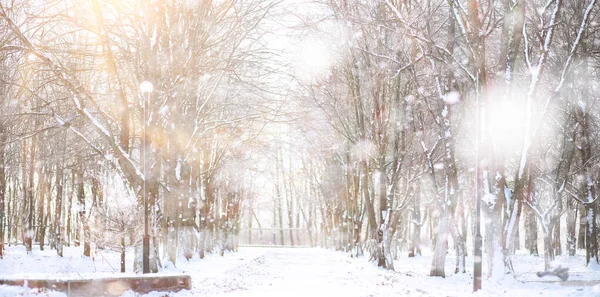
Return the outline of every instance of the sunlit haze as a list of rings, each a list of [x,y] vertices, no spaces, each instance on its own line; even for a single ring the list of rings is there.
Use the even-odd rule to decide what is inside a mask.
[[[277,296],[377,297],[400,296],[600,296],[600,167],[599,40],[600,5],[597,0],[501,0],[13,0],[0,0],[0,296]]]

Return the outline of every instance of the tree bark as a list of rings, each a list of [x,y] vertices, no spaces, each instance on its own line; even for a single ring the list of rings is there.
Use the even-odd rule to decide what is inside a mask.
[[[127,272],[126,271],[126,249],[125,238],[126,237],[122,236],[120,242],[121,247],[120,250],[120,271],[123,273]]]
[[[572,257],[576,255],[576,245],[577,237],[576,230],[577,210],[577,206],[574,199],[572,197],[568,197],[567,200],[566,223],[566,231],[567,243],[566,241],[568,255]]]
[[[85,256],[90,257],[91,253],[90,241],[90,232],[89,223],[86,214],[85,192],[84,183],[84,172],[82,166],[76,170],[77,180],[77,199],[78,205],[77,205],[80,230],[76,230],[78,234],[83,234],[84,249],[83,254]]]
[[[27,187],[26,189],[27,195],[26,194],[27,199],[25,200],[28,205],[27,218],[27,227],[24,238],[26,248],[27,252],[32,252],[32,245],[34,234],[34,216],[35,206],[34,191],[33,191],[35,184],[34,178],[36,159],[36,155],[37,137],[33,136],[30,147],[29,167]]]
[[[424,223],[421,221],[420,200],[418,195],[414,195],[413,199],[412,224],[409,225],[413,227],[411,239],[411,245],[408,257],[414,257],[418,255],[422,256],[420,244],[421,231],[421,227]]]
[[[71,170],[71,183],[70,192],[68,196],[67,206],[66,213],[67,217],[66,234],[66,246],[69,247],[72,241],[72,209],[73,199],[75,192],[75,187],[76,183],[75,172]]]
[[[6,205],[5,201],[7,184],[6,172],[5,163],[6,165],[5,156],[5,149],[6,135],[6,131],[3,124],[0,122],[0,259],[2,259],[4,254],[5,231],[6,213]]]
[[[544,257],[545,269],[546,271],[551,269],[551,265],[554,260],[554,251],[552,241],[552,232],[553,231],[549,230],[546,232],[544,232]]]
[[[578,212],[575,212],[579,214],[579,231],[578,235],[577,244],[578,249],[586,250],[586,244],[587,216],[586,207],[582,205],[578,205],[577,208]]]
[[[56,245],[57,254],[62,257],[63,255],[63,241],[64,227],[63,220],[62,211],[64,207],[63,202],[63,185],[64,181],[63,172],[63,163],[57,163],[56,168],[56,177],[55,181],[56,187],[55,210],[54,217],[55,225],[55,229],[54,229]]]
[[[38,200],[38,204],[37,223],[38,227],[37,238],[41,251],[43,251],[45,242],[46,221],[46,217],[45,213],[47,196],[49,198],[50,182],[46,180],[49,178],[49,171],[44,168],[40,168],[38,172],[39,179]]]
[[[539,256],[537,240],[538,242],[538,234],[537,217],[530,208],[526,208],[525,214],[525,248],[529,250],[530,255]]]
[[[0,122],[0,259],[2,259],[4,254],[5,230],[6,212],[6,203],[5,203],[7,183],[6,170],[5,163],[6,165],[5,154],[6,130],[1,122]]]

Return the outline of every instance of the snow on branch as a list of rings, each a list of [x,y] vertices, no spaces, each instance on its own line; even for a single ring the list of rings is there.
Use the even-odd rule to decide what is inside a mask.
[[[537,65],[532,66],[528,51],[529,46],[525,26],[523,26],[523,33],[525,44],[525,55],[528,66],[532,74],[532,78],[527,96],[527,106],[526,125],[530,124],[531,110],[531,101],[538,83],[540,73],[543,68],[545,60],[548,54],[558,12],[562,4],[562,0],[556,0],[555,7],[550,22],[547,27],[547,31],[541,53]],[[590,0],[584,12],[578,31],[577,35],[571,46],[570,52],[561,72],[560,80],[553,92],[546,101],[542,110],[540,119],[545,117],[549,110],[550,103],[557,97],[564,84],[566,75],[569,70],[587,24],[592,10],[597,0]],[[526,126],[526,137],[521,158],[521,162],[519,170],[519,179],[521,179],[527,156],[531,135],[530,128]],[[536,135],[542,122],[541,119],[532,134]],[[555,1],[550,0],[546,5],[545,9]]]
[[[590,13],[596,2],[596,0],[591,0],[586,9],[580,25],[578,30],[578,34],[573,42],[569,55],[562,70],[560,79],[559,83],[553,92],[556,94],[560,91],[564,83],[567,71],[569,70],[571,64],[575,53],[580,43],[581,37],[588,21]],[[553,96],[551,96],[547,101],[545,105],[544,110],[546,110]]]
[[[2,45],[4,46],[0,46],[0,51],[23,51],[27,50],[27,48],[19,45]]]
[[[462,10],[465,15],[467,13],[466,12],[460,1],[451,1],[450,5],[455,18],[461,30],[461,32],[465,38],[468,47],[470,52],[473,57],[475,52],[470,42],[468,32],[471,31],[471,27],[468,21],[466,22],[465,23],[461,15],[456,8],[457,4],[461,10]]]
[[[525,133],[517,178],[522,181],[531,145],[532,133],[531,129],[532,123],[532,113],[533,99],[537,88],[539,84],[540,76],[545,65],[545,62],[550,50],[550,46],[553,39],[554,30],[558,13],[562,4],[562,0],[556,0],[555,6],[551,16],[550,22],[547,29],[539,58],[536,65],[531,65],[531,61],[528,61],[528,67],[531,74],[531,79],[526,98],[525,117],[525,122],[524,127]],[[525,46],[526,58],[527,56],[528,46],[526,35],[524,35],[526,47]],[[523,33],[525,34],[526,30],[524,24],[523,29]]]
[[[79,114],[86,118],[92,125],[108,142],[111,148],[115,153],[120,164],[129,183],[135,188],[140,187],[143,182],[144,177],[137,165],[130,159],[130,157],[116,140],[112,133],[101,124],[83,105],[79,98],[80,97],[90,102],[95,103],[93,98],[89,91],[85,90],[82,83],[76,78],[66,72],[59,64],[52,60],[51,56],[39,51],[7,14],[4,7],[0,1],[0,17],[6,21],[9,27],[16,37],[23,45],[23,50],[35,55],[44,63],[49,66],[51,70],[56,76],[72,94],[71,98]],[[97,147],[92,146],[95,151]],[[91,142],[86,141],[89,145]]]
[[[419,222],[416,221],[412,219],[409,220],[409,222],[417,226],[423,226],[426,221],[428,217],[428,212],[426,211],[425,210],[424,215],[420,220]]]
[[[84,135],[71,126],[69,126],[69,128],[71,131],[85,142],[95,151],[106,159],[108,160],[109,158],[105,155],[103,151],[95,145]]]
[[[468,77],[474,82],[476,79],[474,75],[468,70],[466,66],[459,62],[454,55],[451,54],[449,50],[437,44],[433,41],[417,33],[414,28],[409,25],[406,20],[402,14],[389,0],[385,0],[386,4],[398,18],[403,27],[409,32],[409,36],[424,43],[429,44],[438,49],[444,54],[451,58]],[[462,32],[464,36],[467,36],[466,33],[469,26],[464,24],[460,15],[455,8],[453,4],[452,6],[454,11],[457,15],[456,17]],[[416,60],[405,66],[401,68],[398,72],[399,73],[407,67],[408,67],[422,59],[425,54],[423,49],[419,43],[419,48],[421,51],[422,55],[417,58]],[[472,55],[474,55],[474,51],[468,38],[466,38],[466,42],[469,50]],[[391,58],[383,56],[383,58],[391,59]],[[368,53],[376,55],[375,53]],[[397,61],[393,60],[394,62],[398,63]]]
[[[538,204],[533,204],[529,201],[525,201],[526,205],[530,207],[539,218],[542,224],[541,224],[545,234],[549,233],[555,223],[558,222],[563,213],[555,214],[554,215],[554,211],[560,203],[560,199],[555,199],[552,205],[545,210],[546,211],[542,210]]]

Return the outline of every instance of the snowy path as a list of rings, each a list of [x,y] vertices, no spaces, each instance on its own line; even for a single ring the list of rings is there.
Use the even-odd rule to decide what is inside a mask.
[[[505,280],[498,282],[485,281],[484,290],[475,294],[471,292],[472,285],[469,274],[454,275],[444,279],[404,273],[386,271],[376,267],[365,258],[354,259],[343,253],[314,248],[300,249],[270,248],[272,249],[261,249],[264,253],[251,261],[213,277],[192,279],[193,287],[191,291],[184,291],[170,295],[179,297],[186,296],[262,297],[299,296],[307,297],[326,296],[364,297],[369,296],[524,296],[600,296],[600,291],[592,287],[564,287],[557,284],[539,283],[521,283],[514,280]],[[146,296],[165,296],[158,293],[151,293]],[[411,268],[404,265],[411,263],[402,263],[403,268]]]
[[[600,296],[600,286],[574,282],[569,286],[563,286],[559,283],[519,282],[513,279],[484,280],[482,291],[472,294],[471,273],[450,275],[446,278],[434,278],[427,276],[431,261],[430,255],[413,258],[402,256],[395,262],[396,272],[386,271],[378,268],[366,258],[352,258],[346,253],[317,248],[267,248],[243,247],[237,252],[223,255],[209,254],[202,260],[195,257],[189,261],[179,258],[176,266],[168,265],[162,269],[161,273],[189,274],[192,278],[192,289],[175,293],[153,292],[144,296],[149,297],[171,296],[176,297],[203,296],[243,297],[290,297],[299,296],[306,297],[333,296],[356,297],[421,296],[566,296]],[[55,252],[34,250],[33,254],[27,255],[22,247],[10,247],[4,260],[0,260],[0,277],[24,277],[45,276],[49,278],[85,276],[121,275],[113,270],[119,262],[118,253],[105,251],[102,256],[98,255],[95,260],[81,256],[81,248],[67,248],[65,258],[58,257]],[[562,262],[575,271],[573,281],[598,281],[600,276],[596,271],[582,266],[579,258],[570,258]],[[538,257],[520,256],[516,264],[521,272],[519,279],[528,281],[541,279],[530,278],[543,259]],[[0,286],[0,297],[27,296],[46,296],[20,287]],[[448,256],[446,271],[453,271],[453,258]],[[139,296],[129,290],[122,297]],[[67,296],[53,291],[52,296]],[[549,282],[553,279],[542,279]]]
[[[394,284],[395,280],[390,273],[376,268],[366,261],[354,261],[345,254],[333,252],[321,249],[282,249],[274,248],[268,250],[265,254],[248,263],[224,273],[218,277],[201,280],[193,280],[193,288],[190,295],[199,296],[334,296],[388,296],[392,292],[404,296],[409,293]],[[186,296],[183,291],[177,295]]]

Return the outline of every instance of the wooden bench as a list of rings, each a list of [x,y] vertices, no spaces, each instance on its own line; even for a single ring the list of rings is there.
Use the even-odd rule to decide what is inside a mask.
[[[70,296],[121,296],[126,290],[131,290],[138,293],[148,293],[152,291],[176,292],[184,289],[191,290],[191,277],[188,275],[173,275],[151,274],[124,276],[93,277],[71,278],[47,279],[34,278],[18,279],[0,279],[0,284],[16,286],[26,286],[30,288],[45,288],[51,290],[63,292]]]

